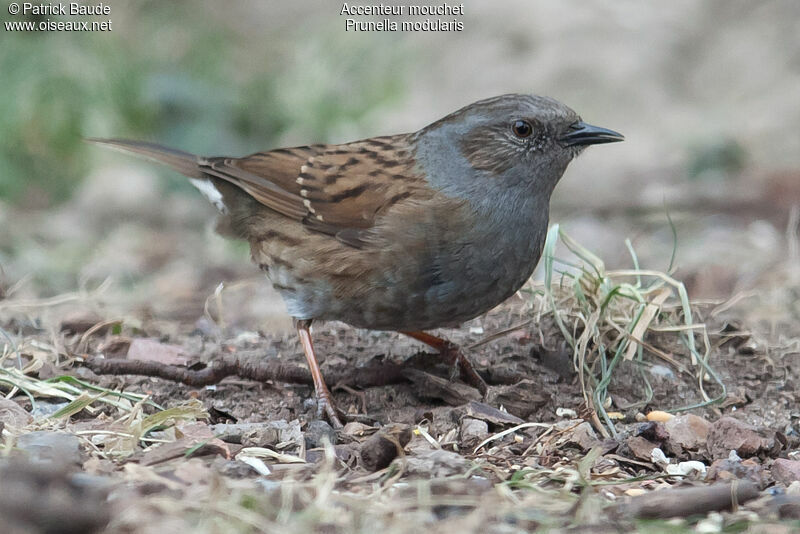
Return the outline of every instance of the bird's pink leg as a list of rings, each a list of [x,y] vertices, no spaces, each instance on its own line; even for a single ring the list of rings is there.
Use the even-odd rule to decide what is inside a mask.
[[[332,397],[331,393],[326,384],[322,375],[321,370],[317,361],[310,332],[311,320],[296,320],[295,325],[304,351],[315,388],[315,393],[318,405],[318,416],[321,416],[323,409],[327,415],[333,428],[339,429],[343,426],[338,416]]]

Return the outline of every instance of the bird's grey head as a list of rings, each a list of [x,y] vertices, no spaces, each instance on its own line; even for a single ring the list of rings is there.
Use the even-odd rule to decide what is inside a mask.
[[[445,117],[420,131],[417,138],[417,156],[426,171],[432,185],[451,195],[474,198],[493,193],[532,194],[546,201],[571,160],[589,145],[623,140],[622,134],[587,124],[569,107],[551,98],[532,95],[510,94],[475,102]]]

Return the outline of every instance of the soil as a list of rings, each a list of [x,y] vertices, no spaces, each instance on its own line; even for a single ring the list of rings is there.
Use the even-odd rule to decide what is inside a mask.
[[[549,324],[546,331],[527,325],[500,338],[465,352],[490,385],[502,387],[506,376],[529,381],[525,384],[543,399],[528,412],[519,414],[532,421],[551,422],[561,419],[555,412],[560,407],[579,411],[585,402],[572,365],[571,353],[553,324]],[[711,341],[721,346],[714,351],[712,366],[728,388],[728,399],[722,407],[712,406],[692,412],[713,418],[732,413],[751,424],[783,429],[797,423],[800,412],[794,408],[798,369],[791,357],[776,360],[755,349],[749,334],[731,340],[723,331],[730,324],[723,320],[711,325],[710,330],[718,333]],[[107,387],[113,386],[149,392],[158,404],[168,405],[175,399],[194,397],[241,422],[254,422],[280,419],[309,421],[315,418],[314,390],[310,385],[254,382],[234,377],[224,379],[215,386],[196,388],[149,378],[92,377],[92,381]],[[313,336],[324,374],[347,375],[350,368],[382,362],[402,363],[407,360],[425,358],[438,376],[452,380],[454,371],[424,346],[398,333],[357,330],[340,323],[323,323],[314,325]],[[433,412],[435,428],[441,417],[443,428],[453,424],[448,415],[455,409],[410,382],[369,388],[358,394],[337,387],[345,384],[330,384],[339,410],[357,417],[360,422],[381,425],[393,422],[415,424],[420,413]],[[294,334],[277,335],[266,333],[218,342],[196,330],[185,335],[163,337],[162,341],[183,346],[192,355],[189,365],[210,362],[221,353],[234,354],[242,361],[253,364],[275,360],[304,367],[305,359],[299,342]],[[519,296],[459,329],[437,331],[441,335],[464,348],[486,337],[524,322],[527,317],[526,302]],[[633,411],[672,410],[702,401],[693,377],[676,371],[667,378],[652,374],[653,400]],[[626,363],[614,375],[610,390],[618,408],[624,411],[630,403],[645,398],[645,388],[634,363]],[[469,330],[482,331],[485,335],[471,334]],[[149,336],[158,337],[158,332],[147,332]]]
[[[790,530],[800,508],[800,474],[797,396],[800,329],[793,298],[795,266],[774,264],[758,290],[694,304],[694,323],[706,323],[711,349],[708,363],[727,389],[721,402],[685,411],[701,418],[679,432],[653,415],[702,403],[696,368],[674,332],[648,333],[643,361],[622,361],[612,375],[606,411],[614,415],[613,431],[597,417],[583,393],[570,350],[549,314],[536,319],[531,293],[522,292],[491,312],[455,329],[437,332],[460,346],[491,387],[485,399],[424,346],[397,333],[363,331],[335,322],[314,324],[314,341],[335,400],[347,425],[337,433],[319,421],[300,343],[265,280],[255,277],[247,261],[201,247],[210,234],[175,231],[173,248],[161,243],[158,263],[146,254],[137,261],[156,266],[123,288],[67,294],[5,283],[0,308],[0,329],[14,345],[6,344],[1,388],[10,403],[0,406],[0,421],[9,459],[0,465],[0,513],[13,532],[63,532],[66,508],[75,532],[356,532],[381,528],[391,533],[424,529],[505,532],[574,529],[647,531],[653,519],[678,514],[681,528],[734,528],[735,524]],[[274,363],[295,370],[303,383],[230,377],[198,388],[151,376],[97,374],[89,369],[94,358],[126,358],[199,371],[223,359],[251,369]],[[84,381],[73,394],[92,401],[61,416],[57,411],[73,406],[41,389],[66,375]],[[146,395],[146,401],[105,405],[87,385],[106,388],[106,400],[115,390]],[[367,369],[394,373],[388,385],[361,387],[356,369]],[[702,387],[710,399],[722,393],[713,380],[705,379]],[[701,496],[662,493],[700,488],[717,493]],[[24,514],[14,496],[25,495],[35,514]],[[737,495],[741,507],[717,498],[720,493]],[[669,465],[656,459],[654,448],[664,451]],[[698,276],[683,273],[700,291]],[[23,365],[27,394],[17,367]],[[153,228],[130,230],[145,235]],[[219,289],[219,280],[235,280]]]

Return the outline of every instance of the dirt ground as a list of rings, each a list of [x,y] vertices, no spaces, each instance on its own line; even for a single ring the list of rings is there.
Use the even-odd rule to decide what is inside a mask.
[[[592,400],[592,385],[575,370],[573,352],[543,300],[541,277],[496,310],[443,334],[462,347],[491,387],[485,399],[418,343],[395,333],[360,331],[338,323],[315,324],[314,337],[328,383],[347,424],[339,433],[318,418],[301,347],[272,290],[246,261],[246,253],[194,225],[150,217],[149,224],[89,232],[83,239],[90,251],[79,291],[63,292],[49,278],[5,279],[0,303],[3,355],[0,414],[4,456],[0,510],[7,532],[343,532],[432,530],[450,532],[608,531],[791,532],[800,525],[800,470],[797,398],[800,333],[795,233],[782,238],[757,284],[735,286],[724,298],[692,299],[693,323],[705,325],[709,343],[708,364],[726,391],[694,362],[678,332],[668,328],[647,330],[642,358],[620,361],[611,376],[601,416]],[[225,361],[238,373],[207,384],[187,385],[155,376],[170,368],[185,376],[209,372]],[[677,270],[692,294],[709,294],[709,267]],[[21,250],[60,239],[47,221],[28,225],[29,242],[14,244]],[[611,364],[598,358],[585,361],[584,376]],[[105,374],[118,363],[133,366],[140,373]],[[100,272],[115,272],[115,285],[98,283]],[[672,294],[655,320],[677,305]],[[28,224],[22,216],[6,219],[21,228]],[[126,239],[109,261],[108,250]]]

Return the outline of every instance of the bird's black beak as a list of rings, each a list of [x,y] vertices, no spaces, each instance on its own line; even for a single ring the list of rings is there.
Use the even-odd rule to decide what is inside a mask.
[[[585,123],[582,121],[578,121],[570,125],[567,132],[558,139],[561,144],[565,146],[586,145],[609,143],[623,141],[625,136],[617,132]]]

